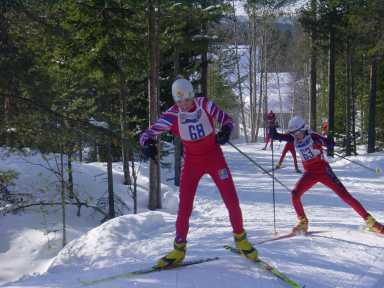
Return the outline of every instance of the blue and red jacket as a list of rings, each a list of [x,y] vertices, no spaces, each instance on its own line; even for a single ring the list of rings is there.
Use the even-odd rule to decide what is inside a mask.
[[[219,148],[215,138],[215,121],[222,127],[225,126],[232,130],[233,126],[233,121],[231,117],[223,111],[213,102],[204,97],[196,97],[191,110],[187,112],[182,112],[176,104],[170,107],[167,111],[163,113],[157,121],[141,134],[140,139],[140,145],[142,146],[149,140],[162,133],[169,132],[175,136],[180,136],[184,147],[184,151],[186,155],[194,156],[203,155]],[[197,131],[194,124],[195,121],[202,121],[202,125],[197,125]],[[192,118],[188,119],[188,114],[199,117],[199,119]],[[192,115],[196,111],[201,112],[196,115]],[[187,136],[188,132],[190,132],[192,137]],[[204,128],[209,133],[204,133]]]
[[[326,138],[317,133],[307,129],[304,133],[305,135],[302,140],[296,140],[294,136],[289,134],[282,134],[277,132],[276,128],[271,127],[270,130],[270,134],[274,140],[285,141],[293,144],[297,151],[300,155],[303,165],[304,169],[307,171],[316,171],[322,168],[328,164],[324,154],[323,147],[333,146],[335,142],[332,142]]]

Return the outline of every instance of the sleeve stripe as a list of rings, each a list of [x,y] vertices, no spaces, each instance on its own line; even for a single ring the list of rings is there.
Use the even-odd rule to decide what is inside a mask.
[[[221,125],[224,119],[224,115],[223,111],[219,111],[217,121],[218,119],[218,121]]]
[[[208,101],[208,112],[211,113],[212,112],[213,102],[212,101]]]
[[[158,123],[164,123],[166,125],[171,126],[172,124],[173,123],[164,118],[160,118],[162,119],[159,119]],[[172,121],[171,118],[170,120]]]
[[[227,125],[231,127],[232,129],[233,125],[233,121],[231,117],[226,113],[219,108],[214,102],[210,101],[208,101],[207,106],[209,114],[220,124],[223,126],[223,125]]]
[[[163,113],[159,119],[149,128],[144,132],[141,134],[140,139],[140,144],[143,146],[145,142],[152,138],[165,132],[170,131],[172,127],[177,120],[177,116],[178,114],[174,112],[175,108],[173,105],[167,112]]]
[[[152,126],[152,129],[157,129],[158,127],[162,127],[166,128],[167,131],[170,130],[170,125],[165,123],[157,122],[156,124]]]

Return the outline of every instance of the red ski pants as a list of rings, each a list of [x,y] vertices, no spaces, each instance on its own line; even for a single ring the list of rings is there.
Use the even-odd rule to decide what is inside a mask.
[[[358,200],[355,199],[346,189],[334,173],[329,165],[325,164],[323,167],[315,171],[306,171],[304,174],[296,184],[294,189],[292,192],[292,202],[298,217],[302,217],[306,215],[305,214],[303,206],[301,202],[301,198],[305,192],[309,189],[315,184],[319,182],[323,184],[331,189],[346,203],[351,207],[364,219],[368,218],[368,213]]]
[[[208,155],[200,158],[186,156],[182,170],[180,183],[179,202],[179,208],[176,223],[176,242],[185,242],[186,240],[189,228],[189,219],[192,212],[194,199],[198,183],[201,177],[206,173],[210,175],[218,188],[225,205],[228,211],[230,220],[234,233],[243,233],[243,223],[242,214],[233,180],[222,152],[221,149],[214,151]]]
[[[291,154],[293,158],[295,167],[297,167],[297,162],[296,151],[293,143],[291,143],[287,142],[284,147],[282,154],[279,161],[280,165],[283,162],[287,152],[289,151]]]

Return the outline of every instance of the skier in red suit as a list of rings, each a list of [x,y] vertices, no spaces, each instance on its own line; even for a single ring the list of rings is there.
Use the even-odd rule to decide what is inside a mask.
[[[294,161],[295,171],[298,173],[302,173],[298,166],[295,147],[293,143],[289,142],[288,141],[285,145],[278,163],[275,168],[277,169],[281,168],[283,162],[286,155],[288,151],[290,152],[292,156]]]
[[[257,251],[248,240],[243,225],[242,213],[240,207],[235,186],[229,169],[220,146],[228,141],[234,124],[230,117],[211,101],[204,97],[194,97],[193,85],[187,79],[177,79],[172,86],[172,94],[175,104],[171,107],[149,128],[141,134],[140,143],[146,156],[154,159],[157,154],[157,150],[154,140],[155,136],[168,132],[181,138],[184,149],[184,163],[181,174],[179,197],[179,206],[176,224],[176,235],[173,250],[157,262],[156,267],[161,268],[181,263],[185,256],[189,219],[192,211],[195,194],[200,178],[205,174],[209,174],[218,188],[229,214],[229,218],[231,223],[237,248],[247,257],[251,259],[257,259]],[[218,123],[221,127],[220,131],[216,134],[214,123]]]
[[[276,131],[276,128],[271,128],[270,131],[272,138],[282,141],[286,141],[294,144],[301,157],[305,172],[296,184],[292,192],[292,202],[298,218],[298,224],[294,227],[292,232],[297,233],[306,233],[308,230],[308,220],[305,214],[301,199],[304,193],[314,185],[319,182],[325,185],[334,191],[341,199],[355,210],[365,221],[369,229],[374,232],[384,234],[384,226],[375,220],[366,210],[359,201],[354,198],[346,189],[334,173],[324,157],[323,150],[323,146],[334,146],[334,143],[317,133],[313,132],[307,128],[303,119],[298,116],[294,116],[289,122],[288,129],[290,134],[281,134]]]
[[[326,137],[328,134],[328,120],[326,119],[324,119],[321,126],[321,132],[322,136]]]
[[[272,140],[270,136],[269,129],[272,127],[277,127],[276,116],[273,112],[272,109],[267,115],[267,126],[265,132],[266,130],[265,145],[262,149],[262,150],[266,150],[267,147],[270,142],[270,148],[272,145]]]

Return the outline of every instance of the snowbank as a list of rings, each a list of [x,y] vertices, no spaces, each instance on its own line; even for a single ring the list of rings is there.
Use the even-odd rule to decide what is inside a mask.
[[[135,247],[121,245],[116,242],[128,243],[139,240],[162,224],[162,213],[146,212],[148,203],[148,163],[136,163],[138,170],[138,183],[137,192],[139,213],[145,212],[137,216],[117,218],[97,227],[104,216],[93,209],[81,207],[81,217],[77,217],[77,206],[66,206],[67,242],[72,241],[62,250],[62,223],[60,206],[34,206],[14,214],[0,215],[0,284],[18,279],[22,276],[37,273],[45,273],[52,263],[51,269],[58,270],[59,266],[66,267],[73,265],[77,267],[98,267],[103,265],[103,261],[112,255],[108,253],[123,253],[125,248],[137,251]],[[0,170],[14,170],[20,174],[15,182],[15,186],[11,188],[11,193],[21,193],[25,195],[30,195],[30,199],[33,203],[44,202],[60,202],[59,181],[52,171],[58,169],[59,157],[53,154],[45,155],[25,149],[25,153],[13,152],[0,148]],[[73,164],[74,190],[79,199],[93,205],[97,205],[100,198],[107,197],[107,182],[106,163],[81,163],[74,160]],[[124,204],[128,208],[122,212],[129,214],[133,212],[133,202],[130,188],[123,184],[123,174],[122,163],[116,162],[113,165],[114,190],[115,194]],[[178,205],[178,189],[165,180],[172,175],[171,169],[162,169],[163,211],[171,213],[168,217],[174,218]],[[84,250],[80,250],[81,241],[85,241],[84,247],[92,247],[93,252],[100,252],[99,257],[96,253],[93,258]],[[111,241],[111,245],[99,246],[106,241]],[[113,245],[121,247],[114,250]],[[103,248],[107,252],[103,257]],[[144,227],[142,233],[137,232]],[[103,228],[108,232],[103,234]],[[74,240],[80,237],[83,240]],[[93,243],[91,239],[97,239]],[[96,226],[96,231],[92,230]]]
[[[146,212],[136,215],[126,215],[115,218],[91,230],[87,233],[79,238],[72,241],[65,246],[53,261],[48,271],[57,273],[58,270],[69,267],[72,269],[80,268],[85,270],[99,268],[116,265],[122,261],[126,261],[130,258],[134,260],[135,257],[139,258],[146,255],[148,251],[142,251],[138,243],[142,240],[153,238],[165,224],[164,213],[160,212]]]

